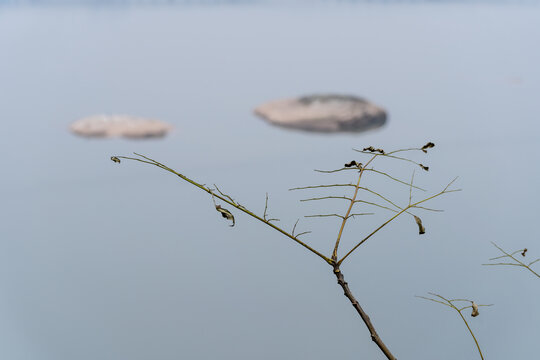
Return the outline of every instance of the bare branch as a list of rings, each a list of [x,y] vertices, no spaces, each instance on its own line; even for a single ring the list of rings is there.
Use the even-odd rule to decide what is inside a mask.
[[[413,160],[407,158],[391,155],[391,154],[399,152],[400,151],[394,151],[394,152],[383,154],[376,154],[379,156],[383,157],[390,158],[403,161],[412,163],[423,168],[425,168],[425,166]],[[366,154],[371,154],[370,152],[361,150],[353,149],[354,150],[361,153]],[[420,149],[408,149],[411,150],[422,150]]]
[[[512,266],[516,266],[520,267],[523,265],[511,263],[486,263],[481,265],[488,266],[493,266],[495,265],[500,266],[498,265],[505,266],[505,265]]]
[[[331,259],[335,262],[337,259],[337,255],[338,249],[343,232],[345,226],[353,207],[355,204],[356,198],[358,194],[361,179],[364,171],[371,162],[375,159],[377,155],[375,155],[360,169],[356,185],[355,186],[353,197],[350,199],[350,203],[348,208],[343,218],[335,243]]]
[[[484,305],[477,305],[474,301],[466,299],[457,299],[449,300],[438,294],[432,293],[428,293],[431,295],[436,297],[440,299],[440,300],[422,296],[416,296],[416,297],[438,303],[451,308],[457,312],[465,324],[475,343],[479,354],[482,360],[484,359],[481,349],[475,335],[469,325],[467,321],[463,315],[462,311],[469,308],[473,308],[472,309],[471,317],[475,317],[479,315],[478,307],[483,306],[491,306],[494,304]],[[463,301],[470,302],[472,305],[459,308],[452,303],[458,301]]]
[[[315,172],[326,173],[333,173],[343,171],[351,170],[355,170],[357,171],[359,169],[351,168],[343,167],[345,168],[341,168],[333,170],[324,170],[314,169]]]
[[[415,297],[427,300],[441,304],[446,306],[450,307],[452,306],[444,302],[430,298],[423,296],[421,296],[415,295]]]
[[[318,185],[299,187],[289,189],[289,191],[302,190],[309,189],[322,188],[341,187],[353,187],[356,185],[352,184],[329,184],[325,185]]]
[[[342,187],[355,187],[355,184],[330,184],[326,185],[319,185],[300,187],[292,188],[288,191],[300,190],[311,189],[321,188]],[[371,193],[377,196],[399,209],[402,208],[384,196],[377,192],[365,187],[357,187],[360,189]],[[393,210],[383,206],[376,204],[364,201],[357,200],[357,202],[363,202],[384,208],[394,211]],[[345,198],[349,200],[351,198]],[[318,199],[323,199],[321,198],[315,198]],[[326,199],[327,197],[323,197]]]
[[[420,148],[409,148],[405,149],[401,149],[392,151],[387,153],[386,155],[391,155],[396,153],[405,152],[415,151],[419,151],[422,149]]]
[[[402,208],[393,202],[391,201],[387,198],[379,193],[376,192],[368,188],[363,187],[359,187],[359,189],[361,189],[371,193],[381,198],[392,205],[399,209],[403,209]]]
[[[265,204],[264,213],[263,217],[266,221],[267,218],[267,214],[268,202],[268,193],[266,193]]]
[[[344,216],[336,214],[312,214],[314,215],[309,215],[303,216],[307,218],[320,217],[337,217],[342,219],[346,218]],[[374,215],[374,213],[354,213],[356,214],[351,214],[347,217],[349,218],[357,216]]]
[[[415,172],[413,171],[412,177],[411,178],[409,194],[409,203],[408,203],[410,207],[412,200],[412,191],[414,179]]]
[[[225,197],[229,199],[232,202],[236,204],[237,204],[234,199],[233,200],[230,196],[223,193],[216,184],[213,184],[216,189],[219,193],[220,194]]]
[[[411,204],[404,208],[373,231],[358,243],[344,256],[337,262],[339,266],[347,257],[372,236],[396,218],[403,213],[407,212],[410,208],[415,207],[421,204],[444,194],[449,193],[454,191],[452,190],[448,190],[449,186],[455,181],[455,179],[447,185],[442,191],[415,203]]]
[[[396,178],[384,172],[373,169],[366,169],[363,171],[369,171],[377,173],[385,176],[391,179],[392,180],[405,185],[410,186],[410,184],[406,182]],[[425,189],[415,186],[412,187],[414,188],[422,191],[426,191]]]
[[[337,279],[338,284],[340,285],[344,292],[344,294],[349,300],[353,307],[357,312],[370,332],[371,338],[379,348],[383,352],[387,359],[392,360],[396,360],[396,357],[391,353],[389,349],[379,336],[368,315],[354,296],[351,291],[349,287],[347,282],[345,281],[344,276],[339,267],[336,263],[334,266],[334,273]]]
[[[348,215],[347,219],[348,218],[354,218],[356,216],[374,215],[374,213],[355,213]]]
[[[299,201],[303,202],[312,201],[330,199],[343,199],[347,200],[352,201],[352,199],[344,196],[324,196],[326,197],[322,197],[303,199]]]
[[[481,264],[487,266],[515,266],[522,267],[526,269],[539,278],[540,278],[540,274],[531,269],[531,265],[532,265],[540,260],[540,258],[531,262],[528,265],[522,262],[517,258],[513,256],[518,253],[524,254],[526,249],[517,250],[512,253],[508,253],[496,244],[493,242],[491,242],[498,250],[504,254],[504,255],[496,257],[489,259],[491,261],[506,258],[510,259],[514,262],[504,263],[493,263]]]
[[[494,260],[504,258],[511,257],[511,255],[514,255],[518,253],[521,253],[525,250],[517,250],[512,253],[508,255],[503,255],[496,257],[488,259],[490,260]]]
[[[381,156],[414,164],[428,171],[428,167],[406,157],[395,155],[402,152],[413,151],[427,152],[427,150],[435,145],[430,142],[420,148],[403,149],[386,152],[382,149],[370,146],[359,152],[369,155],[370,159],[364,165],[354,160],[345,164],[343,168],[332,170],[314,170],[323,173],[334,173],[349,170],[358,171],[356,184],[327,184],[298,187],[289,190],[300,190],[334,188],[354,188],[354,194],[347,196],[331,196],[313,197],[300,201],[311,201],[331,199],[349,200],[348,207],[344,215],[334,213],[308,215],[304,217],[336,217],[342,220],[331,257],[326,256],[299,240],[300,236],[310,233],[310,231],[306,231],[296,234],[299,218],[295,223],[290,233],[271,223],[279,219],[269,219],[268,211],[269,196],[266,192],[264,211],[262,216],[257,215],[240,204],[227,194],[223,192],[214,184],[215,189],[199,183],[154,160],[138,153],[136,158],[124,157],[112,157],[111,160],[120,163],[120,158],[137,161],[156,166],[178,176],[185,181],[197,187],[211,195],[216,209],[224,217],[234,222],[234,216],[230,211],[216,204],[216,199],[241,211],[271,227],[307,249],[321,258],[331,265],[336,276],[339,284],[343,289],[345,295],[359,314],[369,330],[373,340],[389,360],[395,360],[395,358],[380,338],[373,326],[370,319],[353,296],[340,270],[340,265],[347,257],[372,236],[400,215],[406,213],[416,217],[421,234],[424,230],[420,219],[408,211],[413,208],[431,211],[442,211],[420,206],[425,202],[443,194],[460,190],[450,190],[453,181],[440,192],[424,199],[413,203],[413,189],[424,191],[426,190],[414,185],[414,171],[410,183],[394,177],[385,172],[368,167],[376,158]],[[356,216],[372,215],[374,213],[353,213],[353,207],[358,203],[375,206],[392,212],[393,216],[361,240],[338,261],[337,252],[347,220]],[[380,193],[360,185],[361,178],[366,170],[382,175],[395,182],[406,185],[409,189],[409,203],[404,208]],[[446,300],[439,295],[433,294],[434,298],[420,297],[425,299],[445,305],[457,310],[461,316],[461,311],[468,308],[479,309],[474,302],[458,310],[451,301],[469,301],[462,299]],[[383,200],[382,204],[368,201],[358,198],[361,189]]]
[[[413,208],[416,208],[428,211],[437,212],[444,212],[444,210],[436,209],[429,208],[420,206],[413,206]]]
[[[291,233],[294,237],[295,235],[295,233],[296,227],[300,219],[297,219],[297,220],[294,225]]]
[[[449,192],[461,191],[461,189],[450,190],[448,191],[446,190],[460,177],[456,177],[444,188],[443,192]]]
[[[322,217],[332,217],[345,218],[341,215],[335,214],[312,214],[314,215],[309,215],[303,216],[307,218]]]
[[[235,202],[231,197],[227,195],[217,194],[207,187],[170,168],[165,165],[143,155],[135,153],[135,155],[139,156],[144,159],[122,156],[115,156],[119,159],[123,159],[137,161],[156,166],[178,176],[185,181],[195,186],[213,196],[225,202],[252,217],[262,222],[286,236],[332,265],[333,264],[332,260],[328,258],[310,246],[296,238],[296,237],[277,226],[264,219],[264,218],[257,215],[243,206]]]
[[[398,211],[394,209],[372,202],[361,200],[355,200],[355,203],[364,203],[370,205],[371,205],[388,210],[392,212],[397,213]],[[401,207],[400,209],[402,209]]]
[[[268,198],[268,193],[266,193],[265,207],[264,212],[263,219],[267,221],[267,222],[276,221],[280,221],[280,219],[274,218],[267,218],[268,201],[269,197]]]

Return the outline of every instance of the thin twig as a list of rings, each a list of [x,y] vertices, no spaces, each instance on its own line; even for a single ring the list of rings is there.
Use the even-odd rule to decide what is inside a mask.
[[[435,299],[423,296],[416,296],[416,297],[438,303],[451,308],[457,312],[465,324],[475,343],[480,356],[482,360],[484,359],[481,349],[475,335],[469,325],[467,321],[463,315],[462,311],[472,307],[473,310],[472,317],[479,315],[477,309],[479,307],[493,306],[493,304],[485,305],[479,305],[475,304],[472,300],[466,299],[447,299],[442,296],[438,294],[432,293],[428,293],[431,295],[436,297],[440,299],[440,300]],[[472,305],[459,308],[454,305],[453,302],[462,302],[460,301],[470,302]],[[474,311],[476,306],[476,312]]]
[[[267,218],[268,201],[269,197],[268,198],[268,193],[266,193],[265,207],[264,212],[263,218],[268,222],[275,221],[280,221],[279,219],[275,218]]]
[[[540,274],[534,271],[530,266],[539,261],[540,261],[540,258],[533,261],[528,264],[522,262],[513,255],[524,252],[525,249],[517,250],[510,254],[493,242],[491,242],[496,248],[504,254],[504,255],[496,257],[489,259],[490,261],[504,258],[508,258],[514,261],[513,263],[487,263],[481,265],[490,266],[515,266],[522,267],[528,270],[540,279]]]
[[[404,213],[409,209],[444,194],[456,191],[457,190],[448,190],[448,187],[456,180],[454,179],[440,192],[417,202],[409,205],[400,211],[381,225],[364,238],[359,242],[344,256],[338,261],[338,265],[342,263],[347,257],[372,236],[392,221],[400,215]]]
[[[383,154],[377,154],[378,156],[390,158],[404,161],[412,163],[416,165],[421,166],[421,164],[417,162],[407,158],[392,155],[390,155],[401,151],[394,151],[389,153]],[[355,149],[352,150],[365,154],[372,154],[371,152]],[[403,150],[402,151],[417,150],[422,150],[418,148],[417,149],[413,149]]]
[[[361,200],[355,200],[355,203],[364,203],[370,205],[371,205],[384,209],[388,210],[392,212],[397,213],[398,211],[394,209],[372,202]],[[398,208],[401,209],[402,211],[402,208]]]
[[[338,214],[312,214],[314,215],[309,215],[303,216],[307,218],[322,217],[335,217],[342,218],[343,220],[343,216]]]
[[[302,202],[313,201],[331,199],[342,199],[352,201],[352,199],[344,196],[327,196],[323,197],[319,197],[313,198],[303,199],[299,200]]]
[[[324,173],[333,173],[342,171],[353,170],[359,170],[356,168],[344,168],[346,167],[332,170],[324,170],[314,169],[315,172]]]
[[[414,179],[415,172],[413,171],[412,177],[411,178],[409,194],[409,203],[408,203],[410,207],[412,200],[412,191]]]
[[[402,208],[384,196],[379,193],[372,190],[368,188],[364,187],[359,187],[359,189],[366,191],[375,195],[381,198],[392,205],[399,209],[403,209]]]
[[[537,259],[533,261],[528,264],[529,267],[535,263],[540,261],[540,258]]]
[[[296,227],[300,219],[297,219],[297,220],[294,225],[291,233],[294,237],[296,235],[294,235]]]
[[[227,198],[232,202],[238,205],[231,197],[223,193],[216,184],[213,184],[217,191],[223,196]]]
[[[265,205],[263,218],[266,220],[267,216],[268,200],[268,193],[266,193]]]
[[[373,169],[365,169],[365,171],[369,171],[377,173],[385,176],[391,179],[392,180],[405,185],[410,186],[410,184],[405,181],[398,179],[384,172]],[[414,188],[422,191],[426,191],[425,189],[415,186],[413,186]]]
[[[356,185],[352,184],[326,184],[324,185],[316,185],[300,187],[297,187],[289,189],[289,191],[302,190],[309,189],[322,188],[341,187],[353,187]]]
[[[376,213],[352,213],[354,214],[349,214],[348,218],[354,218],[356,216],[374,215]]]
[[[315,185],[302,187],[298,187],[289,189],[289,191],[300,190],[312,189],[321,188],[344,187],[355,187],[355,184],[328,184],[324,185]],[[365,187],[358,187],[358,189],[364,190],[377,196],[399,209],[402,208],[381,194],[370,189]],[[392,210],[386,207],[377,204],[359,200],[355,200],[358,202],[363,202],[377,206],[387,209]],[[324,197],[322,198],[312,198],[315,200],[319,200],[331,198],[337,198],[335,197]],[[312,199],[304,199],[303,201],[311,201]],[[347,200],[351,200],[351,198],[346,198]],[[342,196],[338,198],[343,198]]]
[[[374,155],[360,170],[359,173],[353,196],[349,199],[350,203],[348,208],[343,218],[335,243],[334,248],[331,259],[336,262],[337,256],[338,249],[343,232],[345,226],[356,200],[357,195],[359,190],[361,178],[364,171],[367,167],[378,155]]]
[[[437,212],[444,212],[444,210],[439,209],[435,209],[419,206],[414,206],[414,208],[416,208],[428,211]]]
[[[243,206],[235,202],[230,196],[217,194],[207,187],[197,182],[157,161],[140,154],[135,153],[135,155],[142,157],[143,159],[124,156],[115,156],[118,158],[142,162],[159,167],[182,178],[185,181],[195,186],[211,195],[216,197],[252,217],[262,222],[286,236],[327,262],[327,263],[332,265],[333,263],[330,259],[318,251],[314,249],[291,234],[254,213]]]

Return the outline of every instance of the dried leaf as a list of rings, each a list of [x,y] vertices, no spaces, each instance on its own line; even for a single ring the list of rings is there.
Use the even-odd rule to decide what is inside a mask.
[[[471,316],[474,317],[478,316],[479,314],[478,306],[473,300],[472,302],[472,311]]]
[[[115,156],[111,156],[111,158],[110,158],[113,162],[118,163],[120,163],[121,162],[119,158]]]
[[[376,149],[372,146],[370,146],[365,148],[364,147],[363,151],[376,152],[378,152],[382,154],[386,154],[385,153],[383,149]]]
[[[424,164],[419,164],[419,165],[423,170],[428,171],[429,169],[429,167],[427,166],[422,165]]]
[[[526,252],[529,250],[526,248],[522,251],[521,255],[524,257],[526,256]]]
[[[432,148],[436,145],[432,142],[428,142],[428,143],[424,145],[421,149],[424,153],[427,153],[427,149]]]
[[[231,227],[235,225],[235,221],[234,217],[230,211],[226,209],[221,207],[220,205],[216,205],[215,207],[217,211],[221,213],[222,217],[232,221],[232,225],[230,225]]]
[[[349,163],[348,163],[343,166],[348,168],[351,167],[356,167],[360,168],[362,167],[362,163],[358,163],[354,160]]]
[[[414,215],[413,215],[417,225],[418,225],[419,229],[419,234],[425,234],[425,228],[422,224],[422,222],[420,218]]]

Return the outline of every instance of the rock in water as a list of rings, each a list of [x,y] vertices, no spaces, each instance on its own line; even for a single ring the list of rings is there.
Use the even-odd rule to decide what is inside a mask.
[[[70,125],[70,130],[77,135],[89,137],[115,137],[140,138],[163,137],[172,129],[172,126],[159,120],[142,118],[125,115],[96,115],[77,120]]]
[[[309,131],[330,133],[331,132],[360,132],[382,126],[386,121],[387,115],[385,110],[363,99],[353,96],[328,94],[326,95],[313,95],[296,98],[277,100],[260,105],[255,109],[255,113],[272,124],[284,127]]]

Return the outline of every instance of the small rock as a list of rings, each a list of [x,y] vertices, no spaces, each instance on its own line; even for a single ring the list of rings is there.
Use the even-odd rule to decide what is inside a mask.
[[[361,98],[345,95],[326,94],[328,95],[313,95],[296,98],[277,100],[260,105],[254,110],[256,114],[272,124],[289,128],[318,132],[360,132],[382,126],[386,121],[387,115],[385,110]]]
[[[70,125],[70,130],[77,135],[88,137],[114,137],[141,138],[164,137],[172,128],[172,126],[159,120],[142,118],[125,115],[96,115],[77,120]]]

